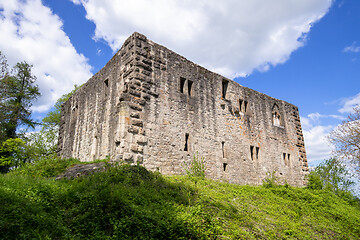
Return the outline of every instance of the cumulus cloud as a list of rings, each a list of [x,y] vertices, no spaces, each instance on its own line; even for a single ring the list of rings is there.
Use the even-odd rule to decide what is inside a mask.
[[[82,84],[91,76],[90,67],[85,57],[77,52],[70,40],[62,28],[63,24],[59,17],[52,13],[50,9],[44,6],[40,0],[15,0],[11,1],[5,0],[0,0],[0,49],[7,58],[10,65],[14,65],[17,62],[24,60],[33,65],[33,72],[38,78],[37,83],[42,94],[41,98],[34,105],[33,110],[39,112],[43,112],[49,109],[61,95],[72,90],[74,84]]]
[[[339,112],[342,113],[349,113],[353,112],[353,108],[357,106],[360,106],[360,93],[359,93],[356,95],[342,100],[343,104],[343,107],[339,109]]]
[[[269,67],[285,62],[293,51],[302,46],[306,39],[306,35],[314,23],[323,17],[331,5],[332,0],[274,0],[270,1],[258,0],[247,1],[243,0],[226,0],[222,1],[210,0],[155,0],[151,1],[145,0],[70,0],[76,4],[82,4],[87,12],[86,17],[96,25],[94,39],[104,39],[115,52],[129,35],[136,31],[144,34],[154,41],[166,46],[195,62],[229,77],[242,76],[249,74],[255,69],[266,71]]]
[[[303,131],[304,136],[307,155],[308,161],[310,162],[321,161],[329,158],[330,157],[333,150],[333,148],[330,144],[327,138],[327,136],[334,128],[334,126],[328,125],[330,126],[325,126],[317,125],[319,126],[314,126],[308,129]]]
[[[358,46],[357,47],[356,42],[352,42],[354,43],[350,46],[345,47],[343,50],[343,52],[351,52],[356,53],[360,52],[360,46]]]
[[[329,118],[337,120],[341,120],[346,119],[342,116],[336,115],[325,115],[317,112],[309,114],[305,117],[301,117],[301,122],[302,124],[305,143],[307,153],[307,157],[309,162],[319,162],[323,160],[328,159],[331,155],[332,151],[334,150],[327,137],[330,132],[333,131],[336,125],[322,125],[321,119]]]

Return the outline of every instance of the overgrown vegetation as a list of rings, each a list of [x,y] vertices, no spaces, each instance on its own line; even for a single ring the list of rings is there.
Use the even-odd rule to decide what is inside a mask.
[[[205,168],[204,157],[201,156],[200,157],[198,152],[196,152],[193,156],[193,157],[191,161],[188,165],[185,162],[184,164],[184,168],[186,173],[189,177],[196,178],[205,178]]]
[[[241,186],[198,178],[194,179],[187,176],[163,176],[158,173],[149,172],[144,167],[124,165],[110,168],[105,172],[95,173],[87,177],[70,180],[54,180],[54,176],[61,170],[77,161],[73,159],[59,161],[51,160],[26,165],[8,174],[0,174],[0,239],[357,239],[360,235],[360,212],[359,203],[353,198],[344,198],[327,189],[296,188],[288,185],[278,185],[270,175],[270,185],[260,186]]]

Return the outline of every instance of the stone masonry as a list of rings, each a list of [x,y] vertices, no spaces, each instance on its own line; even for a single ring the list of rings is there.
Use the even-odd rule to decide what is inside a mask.
[[[135,32],[127,39],[122,47],[105,66],[82,86],[62,107],[59,141],[59,153],[61,157],[72,157],[87,161],[109,157],[114,161],[124,160],[129,163],[140,163],[150,170],[157,170],[165,174],[184,174],[184,163],[189,163],[196,152],[205,159],[206,177],[241,184],[261,184],[267,174],[276,171],[276,175],[282,178],[292,185],[299,186],[304,185],[304,177],[308,172],[308,167],[301,125],[297,107],[284,101],[273,98],[243,86],[218,74],[212,72],[190,61],[170,50],[147,39],[144,35]]]

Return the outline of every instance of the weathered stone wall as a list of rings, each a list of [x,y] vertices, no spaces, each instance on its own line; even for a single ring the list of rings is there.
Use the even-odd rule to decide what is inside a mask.
[[[83,161],[109,156],[114,160],[122,159],[132,163],[139,162],[149,169],[156,170],[166,174],[180,174],[184,172],[184,162],[188,163],[197,151],[205,160],[207,177],[241,184],[260,184],[269,172],[274,171],[291,185],[301,185],[308,170],[302,131],[297,107],[286,102],[275,99],[240,85],[232,80],[223,77],[189,61],[183,57],[149,40],[141,34],[134,33],[106,66],[95,75],[63,105],[59,142],[60,154],[64,157],[76,157]]]

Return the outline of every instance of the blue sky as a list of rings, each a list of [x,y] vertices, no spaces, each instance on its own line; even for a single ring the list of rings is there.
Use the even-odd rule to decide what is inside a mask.
[[[148,0],[119,1],[105,0],[0,0],[0,49],[6,56],[11,66],[22,59],[33,64],[42,96],[34,106],[34,117],[41,119],[61,95],[71,90],[74,84],[82,84],[93,74],[100,70],[121,46],[124,40],[134,31],[145,34],[149,39],[161,44],[195,62],[235,80],[241,84],[276,98],[287,101],[299,107],[310,165],[315,165],[330,156],[331,149],[326,140],[326,135],[350,113],[353,106],[360,103],[360,1],[356,0],[271,0],[254,0],[250,1],[232,0],[218,1],[214,0],[184,1]]]

